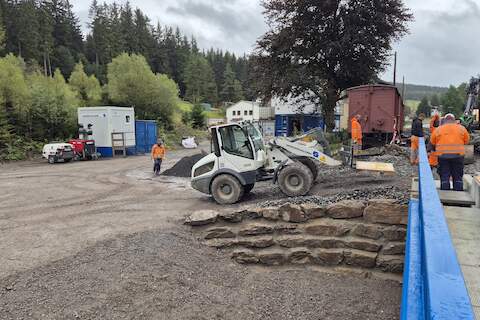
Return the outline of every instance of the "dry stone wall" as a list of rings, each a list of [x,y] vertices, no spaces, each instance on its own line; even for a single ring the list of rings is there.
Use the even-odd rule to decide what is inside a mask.
[[[397,204],[395,200],[380,199],[367,201],[347,200],[324,207],[314,204],[285,204],[280,207],[255,208],[232,212],[221,212],[206,210],[195,212],[186,218],[185,223],[191,226],[197,232],[206,245],[226,251],[237,263],[248,264],[281,265],[288,264],[315,264],[325,266],[347,266],[365,269],[378,269],[385,272],[398,273],[403,272],[403,266],[408,209],[406,205]]]

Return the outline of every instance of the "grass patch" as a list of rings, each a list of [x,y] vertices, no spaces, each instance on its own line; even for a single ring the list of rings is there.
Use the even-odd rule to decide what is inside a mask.
[[[420,101],[418,100],[407,100],[405,101],[405,105],[406,105],[414,112],[416,112],[420,103]]]

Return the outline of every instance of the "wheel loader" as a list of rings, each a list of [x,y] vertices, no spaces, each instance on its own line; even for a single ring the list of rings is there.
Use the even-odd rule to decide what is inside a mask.
[[[324,151],[325,142],[318,139],[292,139],[281,137],[274,138],[268,144],[264,143],[262,136],[258,129],[251,123],[244,124],[228,124],[211,127],[211,145],[212,153],[204,157],[193,166],[191,174],[191,184],[193,188],[206,194],[211,194],[216,202],[220,204],[232,204],[238,202],[244,194],[249,193],[253,188],[256,182],[270,180],[274,183],[278,183],[280,189],[286,196],[303,196],[309,192],[318,174],[316,163],[320,162],[329,166],[340,166],[342,163],[328,156]],[[316,132],[308,136],[318,136],[320,132]]]

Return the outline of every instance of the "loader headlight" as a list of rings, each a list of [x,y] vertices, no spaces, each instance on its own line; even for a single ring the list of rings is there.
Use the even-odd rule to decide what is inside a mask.
[[[197,177],[204,174],[209,172],[213,170],[214,166],[214,162],[210,162],[210,163],[205,164],[197,168],[194,172],[194,177]]]

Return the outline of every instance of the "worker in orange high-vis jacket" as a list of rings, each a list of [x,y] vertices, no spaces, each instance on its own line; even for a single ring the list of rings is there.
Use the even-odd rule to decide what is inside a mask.
[[[435,130],[431,138],[431,143],[434,147],[437,157],[438,155],[441,183],[441,190],[450,190],[450,179],[453,179],[453,188],[457,191],[463,191],[463,179],[464,165],[465,145],[469,143],[470,137],[467,130],[461,125],[456,123],[455,116],[452,114],[447,114],[442,125]]]
[[[362,132],[362,128],[360,123],[361,117],[361,115],[357,114],[352,118],[351,123],[351,134],[352,144],[354,152],[358,150],[362,150],[362,137],[363,139]]]
[[[436,111],[430,121],[430,136],[431,138],[436,128],[440,127],[440,116],[438,112],[439,111]],[[438,166],[438,158],[435,152],[431,151],[428,155],[429,163],[432,168]]]
[[[151,152],[151,157],[154,162],[154,166],[153,170],[155,174],[155,175],[159,175],[160,173],[162,161],[164,160],[166,152],[166,150],[162,141],[158,139],[157,144],[153,145]]]

